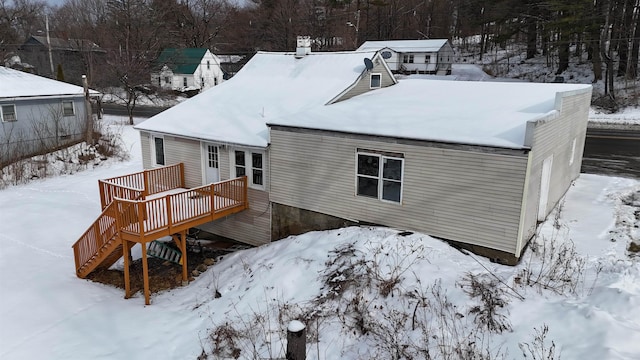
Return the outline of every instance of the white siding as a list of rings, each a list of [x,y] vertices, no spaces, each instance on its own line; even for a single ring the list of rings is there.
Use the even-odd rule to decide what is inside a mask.
[[[392,142],[379,138],[347,137],[328,132],[296,131],[280,127],[271,127],[271,201],[277,203],[314,211],[350,220],[355,220],[420,231],[446,239],[478,245],[515,254],[527,158],[526,154],[516,155],[516,150],[510,155],[457,150],[412,143]],[[356,152],[358,148],[404,154],[403,204],[390,203],[355,195]]]
[[[556,116],[530,124],[527,132],[532,131],[532,145],[530,171],[526,199],[525,216],[523,220],[523,230],[517,255],[536,231],[538,207],[540,200],[540,193],[542,169],[542,163],[548,156],[553,155],[553,162],[551,172],[551,179],[547,205],[544,213],[549,214],[565,193],[573,180],[577,178],[580,172],[587,126],[591,92],[585,92],[561,98],[560,114]],[[576,139],[574,158],[571,165],[571,154],[573,147],[573,139]]]

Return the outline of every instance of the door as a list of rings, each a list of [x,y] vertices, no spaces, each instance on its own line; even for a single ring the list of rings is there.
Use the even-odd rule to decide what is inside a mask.
[[[210,144],[204,144],[205,166],[205,182],[206,184],[218,182],[220,181],[219,166],[219,151],[218,146]]]
[[[546,216],[546,212],[548,204],[548,198],[550,186],[551,174],[553,159],[553,154],[544,160],[542,166],[541,180],[540,195],[538,213],[538,221],[543,221]]]

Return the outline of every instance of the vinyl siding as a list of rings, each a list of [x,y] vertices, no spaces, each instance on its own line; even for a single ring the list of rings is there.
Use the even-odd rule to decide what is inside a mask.
[[[271,228],[270,230],[271,210],[268,192],[249,188],[248,195],[250,205],[249,209],[222,219],[199,226],[203,230],[239,241],[254,245],[260,245],[270,242]],[[186,186],[190,188],[203,185],[202,162],[202,142],[195,140],[174,137],[165,135],[164,140],[166,164],[173,164],[181,162],[185,163],[185,178]],[[229,152],[234,149],[227,146],[219,146],[220,181],[230,179],[230,159]],[[150,133],[141,132],[141,141],[143,156],[143,163],[145,168],[151,168],[151,158]],[[265,151],[264,168],[264,177],[268,180],[268,166],[269,160],[267,151]],[[249,150],[245,148],[238,149]]]
[[[182,138],[166,135],[156,135],[164,138],[165,165],[171,165],[183,162],[185,166],[185,185],[189,188],[201,186],[203,178],[201,156],[202,156],[200,142],[196,140]],[[153,167],[152,162],[151,138],[152,134],[147,132],[141,132],[141,144],[144,169],[149,169]]]
[[[250,205],[249,209],[222,219],[199,226],[199,228],[214,234],[230,238],[245,243],[257,246],[270,242],[271,231],[270,227],[271,221],[271,208],[269,200],[269,192],[248,188],[248,196]]]
[[[430,146],[401,143],[391,140],[338,136],[329,132],[293,131],[283,127],[271,127],[271,201],[342,218],[420,231],[443,238],[487,247],[511,253],[515,253],[527,159],[527,154],[511,155],[457,150]],[[377,199],[356,196],[356,152],[358,148],[399,153],[404,153],[404,164],[402,204],[381,201]]]
[[[540,202],[540,193],[542,169],[542,162],[553,153],[553,159],[548,199],[545,214],[549,214],[566,192],[572,181],[579,176],[583,153],[587,126],[591,91],[559,98],[560,104],[560,111],[558,115],[552,115],[547,119],[543,119],[529,125],[527,132],[532,131],[531,160],[523,227],[518,254],[535,233],[537,222],[538,207]],[[577,139],[573,163],[569,165],[570,161],[573,139]]]
[[[353,87],[337,99],[336,102],[346,100],[350,98],[376,89],[370,89],[370,74],[376,73],[381,74],[381,87],[385,87],[395,84],[391,74],[387,70],[384,64],[384,60],[377,56],[374,60],[374,68],[370,71],[366,71],[362,74]]]

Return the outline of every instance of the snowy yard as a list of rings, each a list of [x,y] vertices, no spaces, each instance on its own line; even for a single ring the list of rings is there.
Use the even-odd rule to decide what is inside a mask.
[[[92,170],[0,189],[0,359],[196,359],[204,350],[209,354],[217,351],[210,337],[212,330],[236,329],[246,335],[237,345],[243,358],[283,357],[283,330],[289,320],[305,316],[313,319],[308,325],[310,336],[307,359],[389,359],[395,339],[387,338],[391,333],[407,337],[416,347],[429,346],[433,355],[442,344],[454,344],[459,338],[446,338],[446,332],[457,331],[470,339],[482,341],[481,348],[509,359],[521,359],[527,344],[535,347],[534,334],[549,326],[543,345],[548,349],[555,343],[555,358],[572,359],[640,359],[640,258],[628,256],[627,247],[632,240],[640,244],[640,180],[582,174],[570,189],[559,212],[552,213],[541,229],[539,241],[531,245],[516,268],[495,264],[475,255],[464,253],[426,235],[400,233],[404,229],[353,228],[311,233],[228,255],[186,287],[152,295],[152,305],[146,307],[141,293],[126,301],[123,290],[76,278],[71,246],[100,213],[97,180],[142,171],[139,136],[131,127],[123,127],[123,137],[132,156],[125,162],[108,161]],[[473,333],[478,299],[469,295],[471,278],[494,284],[504,305],[495,311],[505,328],[501,333]],[[538,276],[554,263],[565,271],[575,271],[572,282]],[[451,304],[451,314],[434,315],[426,305],[445,300]],[[410,327],[417,314],[432,320],[426,326],[428,337]],[[399,328],[391,323],[399,318],[407,320]],[[570,258],[558,259],[558,253],[566,254]],[[221,336],[216,338],[230,348]]]

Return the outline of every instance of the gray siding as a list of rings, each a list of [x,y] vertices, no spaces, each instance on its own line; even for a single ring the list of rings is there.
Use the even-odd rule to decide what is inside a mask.
[[[352,97],[374,90],[370,88],[370,74],[375,73],[381,74],[381,87],[385,87],[393,85],[394,83],[393,75],[388,71],[384,64],[384,60],[377,56],[374,59],[374,66],[372,70],[364,72],[357,81],[355,85],[336,100],[335,102],[346,100]]]
[[[579,176],[582,159],[587,126],[591,91],[559,98],[561,102],[558,115],[529,124],[527,132],[532,131],[531,158],[522,235],[519,242],[518,255],[527,242],[535,233],[537,222],[537,215],[540,202],[540,195],[542,164],[545,159],[553,154],[553,159],[549,192],[545,214],[549,214],[565,193],[573,180]],[[569,165],[571,154],[573,138],[577,139],[573,163]]]
[[[438,63],[437,70],[449,73],[451,72],[454,54],[453,48],[451,46],[449,42],[446,42],[444,46],[439,50],[438,55]]]
[[[254,245],[264,244],[270,242],[270,232],[271,210],[268,192],[249,188],[248,193],[250,208],[247,210],[198,227],[211,233]],[[173,164],[181,162],[185,163],[185,176],[186,186],[190,188],[203,185],[201,141],[187,139],[164,135],[165,164]],[[219,146],[220,180],[230,180],[230,158],[229,151],[233,149],[227,146]],[[150,133],[141,132],[141,141],[144,169],[151,168],[151,160]],[[266,152],[264,162],[265,179],[268,179],[268,152]]]
[[[171,165],[179,163],[184,163],[185,171],[185,185],[189,188],[201,186],[203,177],[202,173],[201,150],[201,146],[199,141],[166,135],[155,135],[164,137],[165,165]],[[152,134],[145,132],[141,132],[141,140],[143,163],[144,168],[148,169],[153,167],[150,140]]]
[[[84,138],[86,126],[86,114],[83,96],[69,97],[13,100],[0,99],[0,105],[15,105],[16,121],[0,121],[0,163],[13,161],[25,156],[45,152],[74,143]],[[74,106],[74,116],[63,116],[62,101],[72,101]]]
[[[202,225],[200,228],[211,233],[230,238],[245,243],[257,246],[270,242],[271,230],[270,226],[271,222],[271,208],[269,200],[269,193],[262,191],[249,188],[248,193],[250,208],[244,211],[213,222]]]
[[[526,155],[503,155],[495,153],[483,153],[401,143],[387,142],[383,139],[374,140],[370,138],[346,137],[326,132],[320,133],[312,131],[290,131],[286,128],[271,127],[271,184],[270,193],[272,202],[318,212],[350,220],[355,220],[420,231],[439,237],[514,253],[516,248],[527,159]],[[390,203],[364,197],[356,196],[356,152],[358,148],[399,153],[404,153],[403,198],[402,204]]]

